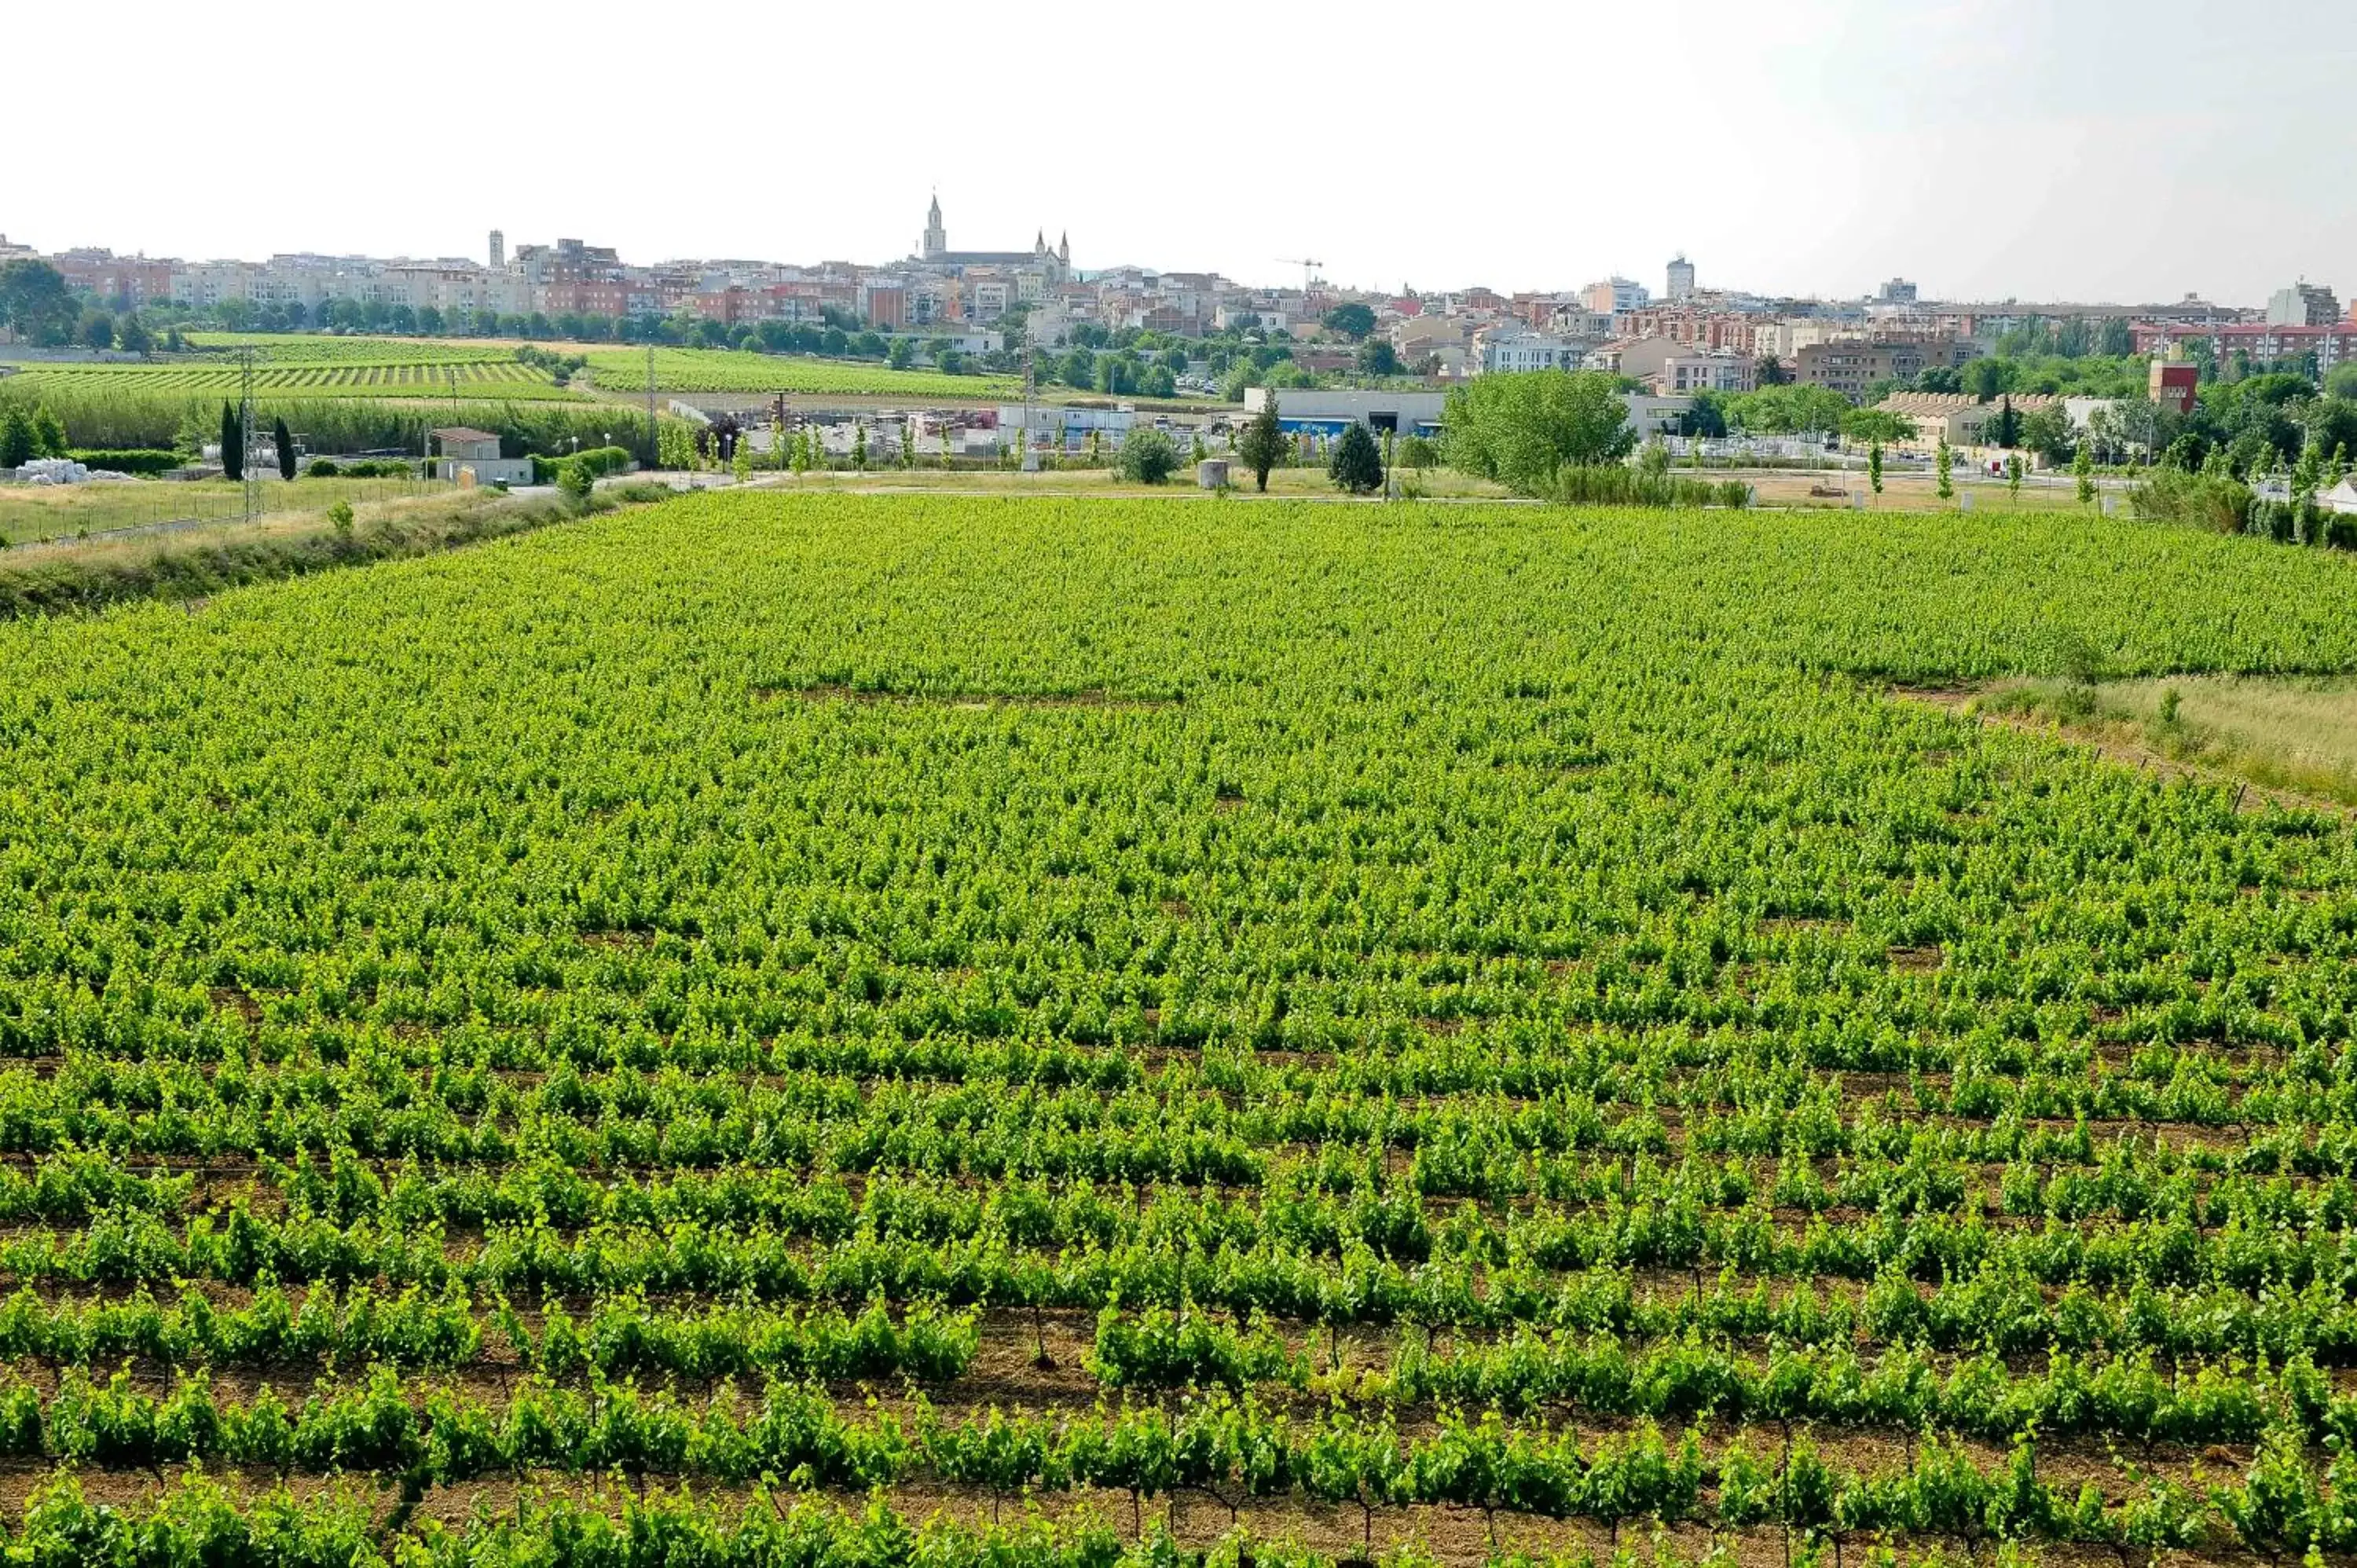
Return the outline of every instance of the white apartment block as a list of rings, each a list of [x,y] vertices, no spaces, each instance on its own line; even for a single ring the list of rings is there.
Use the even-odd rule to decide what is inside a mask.
[[[1755,390],[1756,361],[1746,355],[1708,351],[1671,356],[1663,360],[1656,381],[1661,393],[1684,396],[1695,392],[1743,393]]]
[[[1475,336],[1476,362],[1481,374],[1548,370],[1577,369],[1588,347],[1586,342],[1561,336],[1530,331],[1490,328]]]

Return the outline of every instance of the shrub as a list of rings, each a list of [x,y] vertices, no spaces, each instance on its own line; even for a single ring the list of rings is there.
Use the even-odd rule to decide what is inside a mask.
[[[328,521],[339,532],[349,532],[353,523],[354,512],[350,501],[339,499],[328,510],[327,517]]]
[[[1552,499],[1563,504],[1695,508],[1709,506],[1741,508],[1749,505],[1749,487],[1741,480],[1708,481],[1663,473],[1651,473],[1623,465],[1573,465],[1557,471]]]
[[[183,466],[184,459],[175,451],[140,448],[129,449],[77,448],[69,450],[66,456],[90,467],[135,475],[152,476],[171,471]]]
[[[554,482],[560,491],[577,505],[586,505],[594,490],[595,476],[587,466],[574,457],[558,466]]]
[[[1176,445],[1165,432],[1150,427],[1132,430],[1123,443],[1119,456],[1119,472],[1124,478],[1135,482],[1156,485],[1163,483],[1178,467],[1179,456]]]
[[[2138,518],[2190,523],[2221,532],[2242,532],[2249,522],[2253,498],[2248,487],[2226,476],[2161,468],[2129,491],[2130,503]]]
[[[594,478],[629,470],[635,459],[627,449],[617,446],[602,446],[582,450],[568,456],[534,454],[531,456],[534,484],[561,483],[564,466],[569,463],[579,463]]]
[[[339,472],[339,466],[330,459],[322,457],[312,460],[306,470],[307,477],[317,478],[337,478]]]

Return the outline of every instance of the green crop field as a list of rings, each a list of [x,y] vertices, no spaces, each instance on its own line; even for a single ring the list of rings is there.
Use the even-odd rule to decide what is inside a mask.
[[[478,340],[361,336],[348,337],[255,333],[195,332],[185,338],[193,350],[216,354],[251,347],[274,364],[357,364],[377,362],[513,363],[513,344],[506,342],[488,343]]]
[[[1889,688],[2030,675],[2357,670],[2357,572],[2326,553],[2084,516],[1927,517],[709,493],[441,556],[0,631],[0,1418],[12,1557],[27,1563],[996,1564],[1017,1568],[1599,1560],[1641,1563],[2346,1562],[2357,1420],[2357,847],[2348,818],[2116,765],[2056,738],[1896,698]]]
[[[1019,392],[1019,383],[1006,376],[951,375],[926,370],[895,370],[880,362],[831,360],[802,355],[773,355],[735,350],[658,349],[653,371],[660,391],[676,392],[772,392],[925,397],[989,398]],[[648,379],[644,349],[567,349],[587,355],[597,387],[615,392],[644,392]]]
[[[274,359],[256,367],[253,379],[256,394],[275,399],[382,398],[432,399],[455,395],[470,401],[580,399],[581,392],[555,386],[548,375],[508,358],[453,360],[428,356],[407,359],[298,359],[287,363]],[[232,359],[210,358],[147,364],[44,364],[29,366],[7,379],[13,390],[27,396],[57,395],[81,400],[124,400],[236,397],[242,388],[242,370]]]

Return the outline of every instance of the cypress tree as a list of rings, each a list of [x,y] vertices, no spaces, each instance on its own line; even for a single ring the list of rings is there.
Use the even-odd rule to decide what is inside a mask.
[[[277,454],[277,463],[283,479],[292,481],[296,476],[296,458],[293,439],[285,420],[280,416],[274,423],[274,440]]]
[[[220,439],[221,461],[225,478],[233,480],[242,480],[243,477],[243,444],[239,415],[231,404],[225,401],[221,410]]]

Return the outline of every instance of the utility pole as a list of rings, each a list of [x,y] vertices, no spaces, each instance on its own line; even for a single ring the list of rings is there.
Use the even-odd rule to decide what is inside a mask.
[[[651,466],[660,466],[660,450],[656,403],[655,345],[651,338],[647,343],[646,364],[648,436]]]
[[[261,510],[260,481],[255,460],[258,444],[255,437],[254,372],[255,350],[249,345],[240,350],[241,380],[240,442],[243,454],[241,474],[242,505],[244,521],[251,523]]]
[[[1024,353],[1025,399],[1024,405],[1023,428],[1019,437],[1022,444],[1021,472],[1039,472],[1039,466],[1036,441],[1032,432],[1033,408],[1036,393],[1036,376],[1033,344],[1028,340],[1027,322],[1027,338]]]

